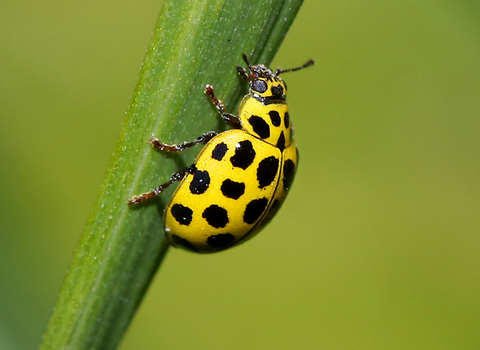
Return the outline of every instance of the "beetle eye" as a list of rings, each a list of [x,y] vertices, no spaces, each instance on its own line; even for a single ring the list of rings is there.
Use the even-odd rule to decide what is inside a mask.
[[[253,80],[251,83],[251,89],[254,91],[261,93],[263,93],[267,91],[268,87],[266,82],[262,80]]]

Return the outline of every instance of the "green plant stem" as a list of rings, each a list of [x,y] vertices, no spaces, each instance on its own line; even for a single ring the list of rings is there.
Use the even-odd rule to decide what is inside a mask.
[[[180,155],[164,155],[152,149],[146,142],[153,135],[166,142],[175,143],[193,139],[205,131],[218,129],[224,125],[204,94],[204,85],[208,83],[214,85],[217,95],[224,100],[229,110],[234,113],[241,96],[247,89],[241,83],[234,68],[234,64],[242,64],[241,54],[246,53],[252,63],[270,63],[300,7],[302,0],[223,0],[167,0],[164,4],[145,58],[139,81],[132,100],[117,147],[97,202],[92,211],[80,243],[70,267],[42,344],[40,349],[116,349],[154,274],[169,249],[163,235],[162,213],[169,194],[135,207],[129,207],[126,201],[134,195],[150,190],[168,179],[172,172],[192,162],[194,153],[188,151]]]

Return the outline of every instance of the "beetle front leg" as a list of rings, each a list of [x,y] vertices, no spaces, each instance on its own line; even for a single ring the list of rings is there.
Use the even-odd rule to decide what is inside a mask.
[[[205,87],[205,92],[206,94],[214,105],[217,110],[220,114],[224,121],[228,123],[232,128],[239,129],[241,128],[241,124],[238,117],[232,114],[226,112],[226,108],[223,102],[217,98],[214,92],[213,86],[212,86],[208,84]]]

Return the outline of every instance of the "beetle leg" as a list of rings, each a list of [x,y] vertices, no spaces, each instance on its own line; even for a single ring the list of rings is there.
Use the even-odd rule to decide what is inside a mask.
[[[217,110],[220,114],[224,121],[228,123],[232,128],[239,129],[241,128],[241,124],[238,117],[232,114],[226,112],[226,108],[223,102],[217,98],[214,92],[213,86],[212,86],[208,84],[205,87],[205,92],[206,94],[214,105]]]
[[[167,189],[171,185],[175,182],[182,180],[187,173],[191,172],[194,167],[194,165],[183,169],[179,171],[172,174],[170,180],[154,189],[148,192],[143,193],[139,195],[134,196],[128,200],[128,204],[131,205],[141,203],[151,198],[159,195]]]
[[[205,144],[219,133],[214,131],[210,131],[201,135],[193,141],[189,142],[184,142],[180,144],[175,144],[169,145],[161,142],[155,138],[151,138],[149,141],[153,147],[162,151],[175,152],[181,152],[185,150],[198,144]]]

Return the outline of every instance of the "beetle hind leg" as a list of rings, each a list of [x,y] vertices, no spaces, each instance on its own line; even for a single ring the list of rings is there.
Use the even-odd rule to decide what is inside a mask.
[[[171,176],[170,180],[163,184],[148,192],[143,193],[139,195],[134,196],[127,201],[129,205],[138,204],[143,202],[149,199],[159,195],[164,192],[167,188],[175,182],[182,180],[187,173],[191,171],[192,166],[186,168],[176,172]]]

